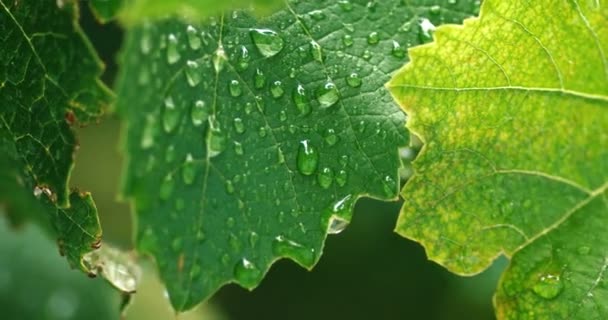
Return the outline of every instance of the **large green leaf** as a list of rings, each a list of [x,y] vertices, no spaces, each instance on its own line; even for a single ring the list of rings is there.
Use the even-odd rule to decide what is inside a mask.
[[[353,1],[349,2],[295,1],[286,3],[287,8],[267,18],[257,20],[247,12],[237,12],[211,20],[205,25],[189,25],[174,19],[145,24],[129,31],[122,59],[122,71],[118,85],[118,110],[126,121],[127,170],[125,174],[125,194],[133,199],[137,217],[137,248],[155,256],[174,306],[179,310],[187,309],[209,296],[225,283],[235,282],[246,288],[254,288],[276,259],[287,257],[310,269],[319,259],[326,234],[339,232],[350,219],[352,208],[357,198],[364,195],[382,199],[396,199],[398,190],[398,147],[406,144],[405,116],[392,101],[384,86],[393,71],[405,63],[407,47],[429,40],[432,23],[457,22],[479,10],[472,2],[422,1],[408,4],[396,0],[383,2]]]
[[[399,233],[424,244],[430,258],[459,274],[475,274],[484,269],[501,253],[512,259],[495,299],[499,317],[513,319],[603,319],[608,317],[608,289],[605,278],[608,244],[608,198],[608,6],[600,1],[508,1],[488,0],[483,3],[480,18],[465,21],[464,27],[446,26],[436,29],[436,43],[411,50],[412,62],[396,75],[388,86],[410,116],[408,127],[426,143],[415,164],[415,175],[402,192],[406,202],[396,228]]]
[[[90,196],[75,191],[70,195],[68,188],[68,179],[73,166],[74,153],[77,147],[77,142],[71,127],[77,123],[84,124],[97,118],[111,95],[98,79],[102,66],[77,25],[77,7],[71,3],[66,3],[60,8],[55,1],[0,1],[0,39],[3,44],[0,54],[0,162],[0,200],[14,220],[23,220],[25,216],[53,226],[63,253],[67,255],[71,264],[86,269],[81,262],[82,255],[98,244],[101,232],[95,207]]]

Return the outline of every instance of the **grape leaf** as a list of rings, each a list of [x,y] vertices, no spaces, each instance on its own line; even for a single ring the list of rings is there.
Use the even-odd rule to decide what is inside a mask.
[[[99,244],[101,232],[95,206],[90,195],[68,190],[68,179],[72,168],[77,142],[71,126],[77,123],[83,125],[98,118],[112,96],[98,79],[101,69],[101,64],[77,24],[77,6],[72,3],[66,3],[61,7],[54,1],[0,1],[0,39],[4,45],[0,52],[0,143],[2,166],[0,170],[0,199],[13,221],[20,221],[27,217],[51,226],[58,238],[61,252],[67,256],[70,263],[87,271],[81,260],[84,253]]]
[[[202,25],[190,25],[171,19],[150,23],[129,30],[122,58],[122,70],[117,87],[119,112],[126,121],[126,148],[128,157],[123,193],[133,199],[138,222],[136,240],[137,249],[155,256],[173,305],[178,310],[189,309],[230,281],[252,290],[276,259],[287,257],[309,269],[318,261],[327,232],[336,234],[348,223],[355,200],[362,195],[383,199],[396,199],[398,191],[399,146],[406,144],[405,116],[393,102],[384,86],[390,75],[407,60],[405,48],[430,39],[429,30],[433,23],[458,22],[479,9],[472,1],[413,2],[407,5],[396,1],[360,2],[289,1],[284,9],[267,18],[257,19],[247,12],[239,11],[213,19]]]
[[[608,219],[608,59],[608,6],[595,1],[524,1],[483,1],[480,18],[465,21],[464,26],[441,26],[435,33],[436,42],[410,51],[412,61],[391,80],[389,88],[410,117],[407,127],[426,143],[415,165],[415,174],[401,193],[406,200],[395,230],[402,235],[422,243],[431,259],[457,273],[469,275],[482,271],[501,253],[512,259],[495,297],[498,317],[508,319],[595,319],[608,317],[608,291],[605,278],[608,244],[605,236]]]

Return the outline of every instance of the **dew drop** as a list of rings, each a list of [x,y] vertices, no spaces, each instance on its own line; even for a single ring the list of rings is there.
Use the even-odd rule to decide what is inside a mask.
[[[170,198],[173,192],[175,184],[172,174],[167,174],[161,183],[159,191],[159,196],[162,200],[166,200]]]
[[[346,184],[348,175],[346,171],[344,170],[339,170],[337,174],[336,175],[336,183],[341,187],[342,187]]]
[[[169,34],[167,39],[168,43],[167,48],[167,61],[169,64],[173,64],[179,61],[181,57],[181,56],[178,50],[178,42],[177,37],[173,34]]]
[[[224,49],[222,45],[220,45],[216,50],[214,54],[213,61],[213,63],[214,69],[216,73],[220,73],[223,69],[226,63],[227,59],[227,57]]]
[[[333,146],[338,142],[339,138],[336,134],[334,129],[329,128],[329,129],[326,130],[325,136],[325,140],[328,145]]]
[[[254,87],[257,89],[263,89],[266,84],[266,77],[263,72],[259,69],[256,69],[254,76]]]
[[[352,72],[346,79],[346,81],[349,86],[354,88],[359,87],[362,85],[362,80],[360,76],[356,73]]]
[[[197,85],[201,82],[202,78],[202,73],[200,69],[201,69],[199,64],[195,61],[188,60],[186,64],[185,72],[188,84],[192,87],[196,86]]]
[[[300,115],[309,115],[312,109],[307,96],[305,88],[300,84],[299,84],[293,93],[293,101],[300,113]]]
[[[208,153],[209,157],[214,157],[220,154],[225,150],[226,146],[226,138],[223,133],[217,121],[214,117],[209,117],[209,129],[207,135],[207,143]]]
[[[436,28],[435,26],[429,19],[425,18],[421,18],[418,23],[419,27],[419,40],[423,43],[427,43],[433,40],[432,35]]]
[[[580,255],[586,255],[590,253],[591,249],[589,246],[582,246],[578,248],[577,251]]]
[[[272,247],[274,255],[278,257],[289,257],[293,259],[299,263],[305,266],[310,266],[314,263],[315,257],[315,253],[314,249],[308,248],[301,244],[294,241],[288,239],[281,235],[273,239]]]
[[[330,234],[338,234],[345,230],[349,223],[348,221],[338,217],[334,216],[333,215],[330,219],[328,228],[327,233]]]
[[[198,50],[201,46],[201,40],[198,35],[198,31],[193,26],[189,25],[186,30],[189,45],[192,50]]]
[[[170,96],[165,99],[164,103],[163,118],[162,116],[163,124],[163,128],[165,132],[170,133],[174,131],[178,125],[181,117],[181,113],[177,109],[173,100]]]
[[[317,182],[318,180],[320,186],[324,189],[328,189],[331,185],[333,181],[334,175],[333,171],[331,168],[325,167],[325,168],[321,169],[317,176]]]
[[[237,68],[241,71],[242,71],[246,70],[249,66],[250,56],[248,51],[246,47],[245,46],[241,46],[240,48],[240,52],[237,59]]]
[[[244,150],[242,144],[240,142],[234,141],[234,149],[236,154],[238,155],[242,155],[244,154]]]
[[[204,101],[200,100],[197,100],[194,104],[194,105],[191,111],[191,119],[194,126],[199,126],[203,124],[204,122],[208,120],[209,114]]]
[[[283,122],[287,120],[287,115],[285,111],[283,110],[281,110],[279,114],[279,120]]]
[[[314,174],[317,168],[319,160],[319,155],[315,148],[314,148],[309,140],[300,141],[300,144],[297,156],[297,167],[299,172],[304,175],[308,176]]]
[[[319,62],[323,62],[323,52],[321,47],[319,43],[313,40],[313,41],[310,42],[310,51],[312,56],[315,61]]]
[[[351,47],[352,46],[354,42],[352,36],[348,34],[346,34],[342,37],[342,41],[345,47]]]
[[[234,271],[234,276],[237,282],[241,285],[247,288],[253,288],[258,284],[262,277],[262,273],[255,264],[243,257],[236,265]]]
[[[148,115],[145,120],[144,128],[143,128],[141,140],[140,145],[142,149],[148,149],[154,145],[154,140],[157,129],[157,118],[151,115]]]
[[[234,118],[233,122],[235,130],[237,133],[241,134],[245,132],[245,128],[243,120],[240,118]]]
[[[258,242],[259,242],[259,235],[255,232],[251,232],[249,236],[249,242],[252,248],[254,248],[256,247]]]
[[[281,98],[284,94],[284,89],[283,89],[281,81],[276,81],[271,84],[270,89],[271,95],[276,99]]]
[[[258,131],[258,135],[263,138],[264,136],[265,138],[267,134],[267,130],[265,126],[261,126],[263,127],[260,127]]]
[[[405,51],[398,42],[393,40],[392,45],[393,45],[392,48],[391,53],[394,57],[398,58],[402,58],[405,57]]]
[[[233,97],[238,97],[242,95],[242,88],[240,82],[237,80],[233,80],[229,83],[229,87],[230,95]]]
[[[383,185],[386,198],[387,197],[392,197],[396,195],[397,191],[397,184],[393,178],[387,175],[383,180]]]
[[[352,10],[353,8],[353,6],[350,1],[346,0],[341,0],[338,2],[340,7],[342,10],[347,12]]]
[[[225,188],[227,193],[229,194],[233,194],[235,190],[234,185],[234,184],[231,180],[227,180],[225,184]]]
[[[441,11],[441,7],[438,5],[434,5],[430,7],[429,10],[430,13],[436,15],[440,13]]]
[[[182,168],[182,176],[183,180],[186,185],[191,185],[194,181],[196,177],[197,170],[196,163],[195,163],[192,155],[188,154],[186,158],[185,162]]]
[[[379,42],[379,36],[378,32],[372,32],[368,35],[367,40],[368,44],[373,45],[378,44]]]
[[[339,93],[336,86],[333,82],[328,81],[325,85],[319,88],[316,93],[318,102],[320,103],[321,107],[326,108],[330,107],[337,103],[339,99]]]
[[[547,299],[552,299],[558,296],[564,289],[564,285],[561,279],[560,275],[552,274],[546,274],[539,277],[533,288],[532,288],[535,294],[542,298]]]
[[[284,41],[275,31],[268,29],[251,29],[250,33],[252,38],[252,40],[258,50],[263,56],[267,58],[272,57],[279,53],[283,49],[284,45]]]
[[[319,21],[324,19],[325,17],[325,15],[323,11],[319,10],[314,10],[309,13],[311,17],[315,20]]]

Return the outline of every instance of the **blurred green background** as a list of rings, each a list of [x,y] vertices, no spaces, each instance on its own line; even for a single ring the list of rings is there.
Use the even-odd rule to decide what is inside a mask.
[[[422,247],[395,234],[393,229],[401,203],[384,203],[364,198],[357,204],[351,225],[342,234],[329,236],[322,259],[311,273],[284,259],[275,264],[260,286],[253,293],[234,285],[225,286],[209,301],[192,312],[176,316],[171,310],[152,262],[141,256],[143,274],[142,281],[124,317],[128,319],[308,319],[493,319],[492,295],[500,275],[508,262],[501,258],[486,272],[471,278],[456,277],[427,259]],[[68,270],[67,262],[59,256],[55,245],[34,226],[27,226],[19,230],[9,231],[4,220],[0,220],[0,305],[4,319],[120,319],[120,297],[102,279],[90,279],[78,271]],[[99,210],[105,241],[127,250],[132,249],[131,238],[132,223],[128,204],[118,200],[122,159],[119,148],[120,123],[111,114],[101,122],[79,130],[80,149],[70,185],[92,192]],[[111,86],[116,73],[116,58],[122,39],[122,31],[116,24],[100,25],[92,18],[87,6],[82,6],[82,25],[108,68],[102,79]]]

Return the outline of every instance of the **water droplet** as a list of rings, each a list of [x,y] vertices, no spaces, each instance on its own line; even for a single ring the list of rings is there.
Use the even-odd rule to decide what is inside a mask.
[[[591,249],[589,246],[582,246],[578,248],[577,251],[580,255],[586,255],[590,253]]]
[[[232,80],[229,84],[229,89],[231,96],[236,97],[238,97],[242,95],[242,89],[240,84],[238,80]]]
[[[348,221],[338,217],[334,216],[333,215],[330,219],[328,228],[327,233],[330,234],[338,234],[345,230],[349,223]]]
[[[362,80],[360,76],[356,73],[352,72],[346,79],[346,81],[349,86],[354,88],[359,87],[362,85]]]
[[[162,117],[163,123],[163,127],[166,133],[171,133],[175,130],[179,123],[181,117],[181,113],[177,109],[173,100],[170,96],[165,99],[164,103],[163,118]]]
[[[271,95],[276,99],[277,99],[283,96],[284,92],[281,81],[276,81],[271,84],[270,89]]]
[[[308,115],[311,111],[312,109],[308,99],[306,95],[306,91],[304,87],[303,87],[300,83],[294,91],[293,96],[293,100],[296,106],[300,113],[300,115]]]
[[[258,242],[259,242],[259,235],[255,232],[251,232],[249,236],[249,242],[252,248],[254,248],[256,247]]]
[[[246,70],[249,66],[250,56],[248,51],[246,47],[245,46],[241,46],[237,61],[237,66],[240,71],[242,71]]]
[[[243,155],[244,153],[243,147],[241,143],[236,141],[234,141],[234,149],[236,154],[239,155]]]
[[[352,4],[347,0],[341,0],[338,2],[340,7],[342,10],[347,12],[352,10],[353,8]]]
[[[175,159],[175,146],[173,145],[169,145],[165,153],[165,159],[167,163],[170,163],[174,161]]]
[[[145,124],[143,130],[140,144],[142,149],[147,149],[153,146],[154,142],[155,134],[157,130],[157,118],[151,115],[147,115],[145,120]]]
[[[173,64],[179,61],[181,57],[181,56],[178,50],[178,41],[175,35],[173,34],[169,34],[167,39],[168,43],[167,48],[167,60],[169,64]]]
[[[185,72],[188,83],[191,87],[193,87],[197,85],[201,82],[202,78],[202,73],[200,69],[200,65],[195,61],[188,60],[186,64]]]
[[[224,49],[222,45],[220,45],[216,50],[213,59],[213,63],[214,69],[216,73],[220,73],[223,69],[226,63],[227,59],[227,57]]]
[[[325,17],[325,15],[323,11],[319,10],[314,10],[309,13],[311,17],[315,20],[319,21],[324,19]]]
[[[265,86],[266,82],[266,77],[263,72],[259,69],[256,69],[256,71],[254,75],[254,87],[257,89],[261,89]]]
[[[316,170],[318,165],[319,159],[319,155],[315,148],[314,148],[309,140],[300,141],[300,144],[297,156],[297,167],[300,173],[304,175],[312,175]]]
[[[279,120],[282,121],[286,121],[287,119],[287,115],[285,111],[283,110],[281,110],[279,114]]]
[[[342,41],[345,46],[348,47],[352,46],[354,42],[352,36],[348,34],[346,34],[342,37]]]
[[[561,279],[560,275],[554,274],[547,274],[540,276],[536,283],[532,288],[535,293],[540,297],[546,299],[552,299],[558,296],[564,289],[564,285]]]
[[[284,45],[284,41],[275,31],[267,29],[252,29],[250,32],[253,42],[259,51],[263,56],[267,58],[272,57],[279,53],[283,49]]]
[[[227,220],[227,227],[230,228],[234,227],[236,222],[234,218],[232,217],[228,217]]]
[[[397,191],[397,184],[393,178],[387,175],[383,180],[384,183],[383,183],[385,195],[387,197],[392,197],[396,195]]]
[[[325,85],[319,88],[316,93],[318,102],[320,103],[321,107],[326,108],[330,107],[337,103],[339,99],[339,93],[336,86],[333,82],[328,81]]]
[[[185,162],[182,168],[182,177],[185,184],[189,185],[193,183],[196,177],[197,170],[196,163],[195,163],[192,155],[188,154],[186,158]]]
[[[245,127],[242,119],[240,118],[234,118],[233,122],[235,130],[237,133],[241,134],[245,132]]]
[[[419,40],[423,43],[427,43],[433,40],[432,35],[436,28],[435,26],[429,19],[425,18],[421,18],[418,23],[419,27]]]
[[[347,172],[344,170],[339,170],[337,174],[336,175],[336,181],[339,186],[342,187],[346,184],[347,180]]]
[[[323,62],[323,52],[321,46],[314,40],[310,42],[310,51],[312,56],[315,61],[319,62]]]
[[[441,7],[438,5],[434,5],[430,7],[429,10],[430,13],[436,15],[440,13],[441,11]]]
[[[315,259],[315,253],[314,249],[308,248],[301,244],[294,241],[288,239],[281,235],[275,238],[272,244],[273,252],[277,257],[289,257],[293,259],[302,265],[306,266],[310,266],[314,263]]]
[[[234,184],[231,180],[227,180],[225,184],[226,192],[229,194],[233,194],[235,190],[234,185]]]
[[[226,139],[217,121],[214,117],[209,117],[209,129],[207,135],[207,145],[208,153],[209,157],[214,157],[220,154],[225,150],[226,146]]]
[[[191,111],[191,119],[194,126],[199,126],[203,124],[208,119],[209,115],[209,113],[206,107],[205,102],[201,100],[197,100],[194,104],[194,105]]]
[[[333,178],[334,174],[332,169],[331,168],[325,167],[318,173],[317,178],[318,181],[320,186],[324,189],[328,189],[331,185],[333,181]]]
[[[159,196],[162,200],[166,200],[170,198],[173,192],[175,184],[172,174],[167,174],[161,183],[159,191]]]
[[[241,285],[247,288],[252,288],[256,286],[260,281],[262,276],[262,272],[250,261],[243,257],[236,265],[234,271],[234,276],[237,282]]]
[[[261,137],[265,137],[267,134],[267,130],[265,126],[261,126],[263,127],[260,127],[258,131],[258,135]]]
[[[201,40],[198,35],[198,31],[193,26],[189,25],[186,30],[187,35],[190,48],[193,50],[198,50],[201,46]]]
[[[372,55],[370,51],[369,50],[365,50],[363,54],[363,59],[367,61],[369,61],[372,57]]]
[[[367,40],[368,44],[373,45],[378,44],[380,39],[379,38],[379,34],[376,32],[372,32],[368,35]]]
[[[397,58],[401,58],[405,57],[405,51],[398,42],[393,40],[393,45],[392,50],[391,52],[393,56]]]
[[[326,130],[325,135],[325,140],[328,145],[332,146],[336,144],[338,142],[339,138],[336,134],[334,129],[329,128],[329,129]]]

